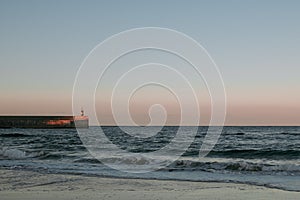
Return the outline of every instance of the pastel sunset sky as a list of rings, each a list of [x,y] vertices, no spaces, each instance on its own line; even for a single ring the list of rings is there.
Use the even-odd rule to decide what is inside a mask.
[[[140,27],[162,27],[177,30],[190,36],[202,45],[209,53],[217,65],[223,78],[227,97],[227,110],[226,125],[300,125],[300,11],[300,1],[255,0],[243,1],[234,0],[222,1],[178,1],[174,0],[156,1],[49,1],[27,0],[28,1],[0,0],[0,89],[1,93],[0,110],[1,115],[31,114],[40,115],[72,114],[72,90],[77,71],[84,59],[95,46],[112,35],[130,29]],[[149,87],[135,94],[132,98],[129,106],[133,119],[139,124],[147,124],[149,120],[148,111],[150,106],[157,103],[162,104],[169,113],[168,124],[177,124],[179,114],[178,103],[173,96],[161,88]],[[104,99],[105,95],[109,95],[110,91],[98,90],[96,96],[96,107],[104,118],[103,124],[113,124],[108,103]],[[203,117],[202,125],[209,123],[210,109],[209,100],[206,89],[199,86],[199,96],[203,95],[202,100],[199,104]],[[91,105],[83,105],[89,115]],[[117,64],[113,72],[118,73]],[[125,83],[122,87],[127,88]]]

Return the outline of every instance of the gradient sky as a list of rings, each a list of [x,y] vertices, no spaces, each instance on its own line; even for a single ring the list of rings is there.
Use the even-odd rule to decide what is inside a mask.
[[[109,36],[128,29],[149,26],[170,28],[184,33],[192,37],[205,47],[217,64],[223,77],[228,101],[226,125],[300,125],[300,36],[300,1],[253,0],[245,1],[176,1],[172,0],[158,1],[30,1],[0,0],[0,89],[1,93],[0,106],[0,114],[72,114],[72,89],[76,73],[83,60],[94,47]],[[152,100],[143,104],[144,100],[149,98],[146,93],[143,97],[137,97],[136,104],[132,105],[133,113],[141,125],[147,117],[144,107],[156,101]],[[162,102],[172,110],[173,100]],[[204,110],[210,107],[205,102],[201,106]],[[112,123],[108,117],[106,124]],[[174,111],[173,115],[179,114]]]

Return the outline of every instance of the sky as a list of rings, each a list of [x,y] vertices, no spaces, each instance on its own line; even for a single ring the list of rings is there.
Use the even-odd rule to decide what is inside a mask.
[[[218,1],[178,1],[174,0],[146,1],[46,1],[30,0],[26,1],[0,0],[0,89],[1,93],[0,110],[0,115],[35,114],[46,115],[65,114],[72,114],[72,91],[77,71],[84,59],[94,47],[110,36],[129,29],[143,27],[160,27],[172,29],[183,33],[193,38],[205,48],[218,66],[224,82],[227,99],[226,125],[300,125],[300,54],[300,2],[295,0],[281,1],[272,0]],[[170,114],[169,124],[177,124],[179,113],[176,99],[160,88],[146,87],[134,96],[129,106],[134,120],[139,124],[147,124],[149,120],[148,110],[150,106],[156,103],[162,104]],[[113,124],[109,109],[103,110],[109,104],[104,98],[109,91],[97,90],[97,112],[104,115],[103,124]],[[203,125],[209,123],[210,113],[210,107],[206,92],[199,87],[199,96],[205,96],[200,106],[203,116]],[[88,116],[92,105],[84,105]],[[113,69],[112,74],[119,72],[120,64]]]

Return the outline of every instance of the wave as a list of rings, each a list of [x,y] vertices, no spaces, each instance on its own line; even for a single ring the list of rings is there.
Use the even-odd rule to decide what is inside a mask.
[[[243,132],[237,132],[239,133],[235,133],[235,135],[245,135],[245,133]]]
[[[219,157],[239,158],[261,158],[280,159],[300,159],[300,150],[259,150],[251,149],[248,149],[244,150],[235,150],[215,151],[211,151],[209,154],[209,156],[214,157],[221,156]]]
[[[1,151],[0,149],[0,158],[9,159],[24,159],[38,157],[44,154],[44,152],[42,151],[38,152],[34,152],[30,153],[22,150],[16,149],[11,149],[7,147],[3,147]]]
[[[76,163],[89,163],[93,164],[96,163],[94,164],[100,163],[98,164],[102,163],[102,162],[94,158],[80,158],[82,159],[77,159],[73,161]]]
[[[279,134],[287,135],[300,136],[300,132],[283,132]]]
[[[275,160],[269,161],[258,159],[254,160],[248,159],[238,159],[216,158],[203,158],[199,159],[188,157],[190,158],[186,158],[182,157],[165,168],[160,169],[160,171],[197,171],[212,172],[231,173],[229,172],[247,173],[270,174],[293,175],[297,174],[300,175],[300,161],[277,161]],[[109,157],[98,160],[89,156],[88,158],[81,158],[74,161],[76,163],[103,164],[108,163],[112,165],[123,165],[129,168],[132,164],[134,166],[143,165],[154,166],[154,169],[156,164],[160,164],[165,161],[167,163],[168,158],[150,158],[152,159],[138,157],[138,158],[130,157],[132,158],[118,157]]]
[[[290,146],[289,146],[287,150],[282,150],[260,149],[241,149],[225,150],[219,149],[221,150],[213,150],[209,153],[207,157],[216,158],[231,158],[252,159],[258,159],[279,160],[295,160],[300,159],[300,149],[295,149],[294,145]],[[198,147],[193,147],[193,149],[192,146],[183,154],[184,157],[197,156],[199,155],[199,151]],[[225,147],[225,149],[229,149],[234,147]]]
[[[231,135],[233,136],[236,135],[244,135],[247,133],[240,131],[241,132],[237,132],[223,131],[225,132],[221,134],[229,136]]]
[[[195,171],[199,171],[214,172],[218,171],[225,172],[244,172],[270,174],[280,174],[289,175],[300,174],[300,163],[294,162],[280,162],[270,161],[268,162],[260,160],[253,161],[249,160],[224,159],[206,159],[206,161],[202,161],[184,160],[181,159],[176,161],[166,168],[161,170],[173,171],[176,170],[180,171],[184,170]]]
[[[195,159],[194,160],[188,159],[185,160],[181,159],[176,161],[166,168],[146,174],[137,174],[119,173],[106,167],[91,157],[87,157],[83,160],[77,160],[77,162],[73,164],[67,162],[51,163],[24,161],[14,161],[6,160],[2,161],[2,168],[6,169],[29,170],[48,173],[69,174],[122,178],[138,178],[147,179],[170,180],[201,181],[244,183],[248,184],[266,186],[266,187],[275,188],[291,191],[300,191],[298,179],[300,175],[300,160],[298,163],[284,162],[265,163],[261,161],[252,162],[244,160],[222,159],[217,159],[205,158],[200,161]],[[111,159],[112,162],[125,164],[132,163],[140,163],[141,160],[137,159],[131,159],[119,157],[118,159]],[[152,163],[144,162],[141,164],[156,164]],[[158,159],[168,159],[167,157],[161,158]]]
[[[30,137],[30,135],[19,133],[5,133],[3,134],[4,133],[0,134],[0,137]]]

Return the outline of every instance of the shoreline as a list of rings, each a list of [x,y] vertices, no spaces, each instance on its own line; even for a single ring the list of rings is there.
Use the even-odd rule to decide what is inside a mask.
[[[240,183],[204,182],[165,180],[142,179],[124,178],[113,178],[79,175],[43,173],[25,170],[20,170],[0,169],[0,196],[4,199],[44,199],[48,200],[53,199],[87,199],[91,200],[96,199],[134,199],[223,199],[298,199],[300,194],[299,192],[288,191],[279,189]]]

